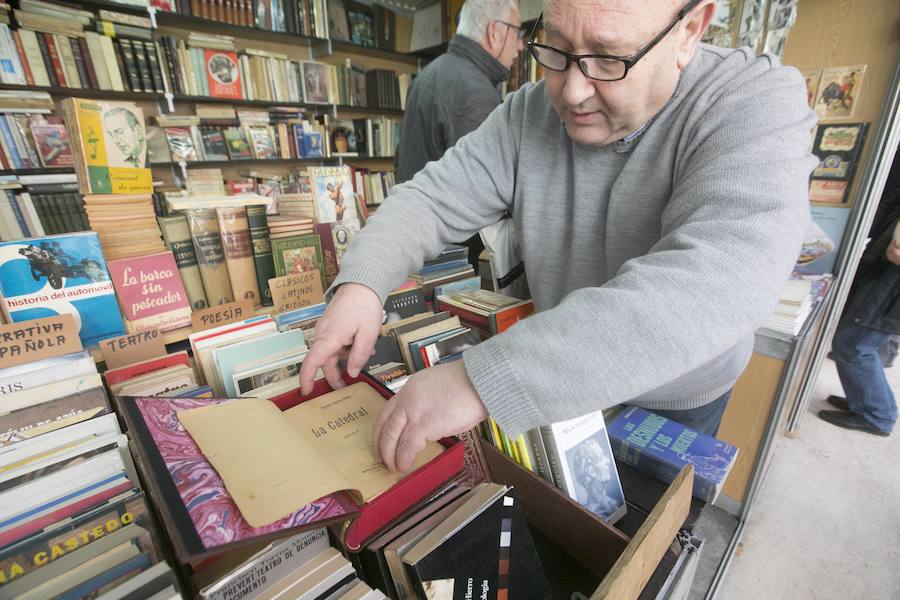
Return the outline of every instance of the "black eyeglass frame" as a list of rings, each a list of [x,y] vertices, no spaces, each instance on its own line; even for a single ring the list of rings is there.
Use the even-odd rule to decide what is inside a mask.
[[[619,81],[625,78],[632,67],[661,41],[665,38],[668,33],[698,5],[704,0],[690,0],[677,14],[673,21],[647,44],[633,54],[626,57],[602,54],[572,54],[551,46],[534,42],[534,38],[538,30],[538,26],[542,23],[543,13],[539,16],[533,27],[526,46],[535,60],[545,68],[553,71],[562,72],[567,71],[572,63],[578,64],[579,69],[586,78],[596,81]],[[626,67],[621,77],[614,79],[601,79],[589,76],[586,67],[581,61],[588,58],[597,58],[621,61]],[[546,65],[538,59],[535,48],[543,48],[561,55],[566,59],[566,65],[561,69],[555,69]]]
[[[500,23],[506,25],[510,29],[516,30],[516,39],[519,40],[524,38],[525,31],[521,25],[516,25],[499,19],[495,19],[494,22]]]

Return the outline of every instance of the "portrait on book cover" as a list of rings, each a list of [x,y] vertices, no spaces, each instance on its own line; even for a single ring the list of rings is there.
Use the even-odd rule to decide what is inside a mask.
[[[329,0],[328,7],[329,36],[332,40],[350,42],[350,33],[346,8],[342,0]]]
[[[614,515],[625,502],[617,477],[607,436],[606,430],[602,429],[566,451],[565,456],[574,480],[575,494],[577,501],[595,514],[605,519]]]
[[[130,109],[122,106],[116,106],[103,111],[101,117],[109,167],[145,168],[150,166],[148,156],[144,125],[140,116]]]
[[[326,85],[327,77],[325,64],[311,61],[302,61],[302,66],[304,101],[308,103],[328,103],[328,93]]]

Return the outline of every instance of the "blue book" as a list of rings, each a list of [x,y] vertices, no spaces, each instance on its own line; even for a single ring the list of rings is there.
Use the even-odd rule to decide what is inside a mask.
[[[477,275],[453,282],[436,286],[433,293],[435,298],[442,295],[448,295],[452,293],[458,293],[472,291],[481,289],[481,277]]]
[[[58,597],[58,600],[77,600],[128,575],[135,575],[149,568],[153,562],[148,552],[144,552],[111,567],[104,572],[75,586]]]
[[[693,496],[708,503],[715,501],[738,455],[737,447],[640,408],[636,407],[627,407],[607,425],[609,438],[616,458],[669,484],[686,464],[692,464],[695,468],[693,491]]]
[[[309,320],[313,318],[321,317],[324,313],[326,305],[324,302],[313,306],[277,314],[273,317],[279,331],[285,331],[292,325],[301,322]]]
[[[276,357],[293,351],[299,353],[306,349],[303,331],[298,329],[282,332],[278,332],[237,342],[218,348],[213,351],[214,360],[226,397],[235,397],[239,394],[233,379],[237,365],[263,359]]]
[[[125,335],[125,329],[113,287],[97,234],[93,232],[83,232],[0,243],[0,293],[5,311],[13,323],[68,313],[75,317],[81,341],[85,349],[95,346],[103,339]]]

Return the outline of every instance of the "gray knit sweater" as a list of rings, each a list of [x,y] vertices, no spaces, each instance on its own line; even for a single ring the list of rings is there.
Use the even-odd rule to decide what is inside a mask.
[[[489,412],[512,438],[528,429],[627,401],[651,409],[686,409],[704,405],[731,388],[751,354],[753,331],[774,306],[796,258],[809,221],[807,178],[815,163],[808,150],[815,117],[806,104],[806,88],[797,70],[782,67],[771,57],[701,45],[681,76],[676,92],[660,112],[635,135],[606,147],[587,147],[571,142],[541,82],[510,95],[479,128],[405,184],[397,187],[352,243],[335,284],[358,281],[382,297],[453,240],[463,239],[512,210],[521,240],[528,279],[538,313],[463,354],[466,371]]]

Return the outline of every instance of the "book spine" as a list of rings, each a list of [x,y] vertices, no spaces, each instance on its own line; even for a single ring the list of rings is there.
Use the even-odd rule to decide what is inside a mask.
[[[100,42],[98,34],[91,32],[86,32],[85,43],[88,49],[87,56],[89,57],[97,84],[98,89],[105,90],[111,90],[112,88],[109,72]]]
[[[135,40],[130,42],[138,67],[141,79],[142,86],[146,92],[155,92],[155,87],[152,72],[147,54],[141,41]]]
[[[120,57],[117,53],[112,38],[98,35],[97,39],[106,65],[111,87],[116,91],[123,91],[127,88],[124,80],[123,82],[123,64]]]
[[[85,87],[80,78],[75,60],[68,37],[64,35],[54,34],[54,39],[57,50],[69,87],[81,89]]]
[[[549,461],[540,430],[536,428],[526,432],[525,436],[530,448],[531,455],[534,459],[534,471],[541,477],[551,483],[553,483],[553,479],[549,469]]]
[[[58,233],[55,224],[51,218],[47,208],[47,206],[42,196],[29,194],[32,203],[46,235],[52,235]]]
[[[43,33],[41,37],[44,39],[52,69],[56,80],[56,84],[60,87],[70,87],[67,81],[59,54],[57,50],[53,34]]]
[[[142,45],[151,77],[152,87],[157,93],[165,93],[165,87],[163,77],[158,58],[156,45],[152,42],[143,42]]]
[[[86,38],[77,38],[76,41],[80,51],[79,55],[82,57],[82,60],[91,89],[101,89],[92,57]]]
[[[88,88],[92,88],[90,79],[87,72],[84,56],[82,55],[80,45],[77,39],[73,38],[68,38],[69,46],[69,50],[73,57],[76,70],[83,87]]]
[[[244,208],[221,208],[217,210],[226,265],[231,282],[234,298],[241,300],[250,300],[257,306],[261,304],[259,287],[257,281],[247,216]]]
[[[159,218],[158,220],[163,237],[168,247],[172,251],[190,303],[193,310],[200,310],[208,307],[209,305],[205,292],[198,263],[186,217],[182,215],[171,215],[173,216]]]
[[[15,201],[14,196],[10,193],[6,193],[5,197],[2,201],[9,205],[11,211],[15,221],[22,235],[16,237],[30,237],[33,235],[29,228],[24,215],[19,206]]]
[[[19,57],[19,60],[23,67],[24,75],[27,85],[31,86],[35,86],[35,80],[20,36],[18,31],[13,31],[12,35],[16,50]]]
[[[186,214],[205,292],[210,305],[220,305],[234,301],[231,283],[225,261],[225,257],[217,219],[216,211],[211,209],[189,209]]]
[[[19,153],[9,125],[4,115],[0,115],[0,142],[3,146],[5,152],[16,169],[26,168],[22,158]]]
[[[561,490],[566,491],[561,469],[560,457],[557,451],[557,447],[554,434],[551,426],[541,426],[539,429],[541,437],[543,441],[547,458],[547,463],[550,472],[552,483]]]
[[[264,206],[247,206],[246,211],[257,279],[263,306],[271,306],[273,302],[271,291],[268,284],[269,280],[276,276],[266,215]]]
[[[38,211],[29,193],[24,192],[16,196],[16,201],[26,215],[32,235],[37,237],[47,235]]]
[[[24,51],[34,79],[35,85],[49,87],[51,84],[47,70],[46,64],[37,39],[35,32],[27,29],[21,29],[16,32],[19,34]]]
[[[315,233],[319,236],[322,249],[325,274],[326,285],[330,286],[337,276],[339,268],[339,264],[333,237],[332,227],[332,223],[319,223],[314,226]]]
[[[137,92],[141,92],[148,91],[143,86],[142,80],[139,69],[130,40],[114,39],[115,45],[121,57],[124,64],[123,70],[127,75],[131,90]]]

